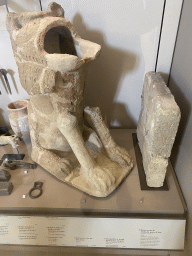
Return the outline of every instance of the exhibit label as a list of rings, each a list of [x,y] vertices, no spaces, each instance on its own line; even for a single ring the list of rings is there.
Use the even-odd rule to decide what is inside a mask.
[[[35,216],[0,216],[0,244],[34,245],[55,246],[99,247],[148,249],[180,250],[184,249],[185,226],[186,222],[185,220],[170,219],[152,219],[130,218],[109,218],[75,217],[57,217]]]

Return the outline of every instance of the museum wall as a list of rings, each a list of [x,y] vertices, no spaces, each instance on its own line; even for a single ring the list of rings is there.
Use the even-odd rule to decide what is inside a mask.
[[[192,6],[192,0],[184,0],[184,3],[181,18],[175,52],[172,67],[170,78],[169,86],[171,90],[175,97],[176,101],[180,107],[181,111],[181,120],[178,132],[172,153],[171,160],[173,164],[187,204],[189,213],[188,219],[186,241],[186,247],[184,253],[179,253],[176,255],[185,255],[187,256],[192,255],[192,173],[191,169],[192,165],[192,116],[191,110],[192,106],[192,69],[191,71],[192,63],[192,18],[191,14]]]
[[[5,6],[0,6],[0,69],[6,69],[8,72],[7,76],[11,87],[12,94],[9,94],[3,78],[0,73],[0,89],[1,93],[0,98],[0,125],[9,125],[8,113],[9,111],[5,108],[10,102],[22,99],[28,99],[29,97],[25,90],[21,87],[17,66],[13,54],[10,38],[9,34],[6,28],[6,17],[7,11]],[[19,0],[15,1],[8,1],[9,11],[11,12],[34,11],[40,11],[39,3],[38,0],[27,1],[25,0]]]
[[[144,76],[146,72],[151,71],[155,69],[156,60],[162,16],[164,0],[155,1],[151,0],[146,1],[124,0],[119,1],[118,6],[116,0],[98,1],[93,1],[90,5],[90,1],[86,0],[82,1],[72,0],[65,1],[61,0],[56,0],[65,10],[65,17],[73,23],[81,37],[100,44],[102,47],[100,58],[90,66],[87,77],[85,95],[85,105],[98,106],[101,108],[103,116],[108,120],[108,125],[113,126],[127,128],[135,128],[138,120],[141,104],[141,96]],[[0,90],[2,91],[0,107],[1,109],[1,123],[8,123],[8,113],[5,106],[11,101],[29,97],[21,87],[17,69],[13,55],[9,37],[5,24],[6,9],[5,6],[0,6],[0,68],[9,69],[9,77],[13,94],[8,96],[2,84],[3,80],[0,75]],[[27,11],[35,11],[40,10],[39,0],[8,0],[8,4],[10,11],[18,12]],[[53,0],[42,0],[42,6],[43,10],[47,10],[48,4]]]

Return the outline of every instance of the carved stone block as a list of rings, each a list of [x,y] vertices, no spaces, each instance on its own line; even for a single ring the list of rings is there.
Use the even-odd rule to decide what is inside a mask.
[[[171,93],[160,74],[154,72],[150,72],[146,74],[144,82],[142,98],[142,106],[137,131],[137,135],[143,159],[143,164],[146,176],[148,186],[153,187],[161,187],[163,184],[165,176],[168,163],[168,158],[170,157],[171,151],[175,138],[177,132],[181,114],[180,115],[180,110]]]

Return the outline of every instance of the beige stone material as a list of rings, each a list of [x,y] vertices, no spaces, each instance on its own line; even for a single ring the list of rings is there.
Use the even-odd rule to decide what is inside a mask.
[[[87,106],[84,110],[86,119],[91,127],[95,130],[99,137],[105,149],[107,154],[111,160],[115,161],[121,164],[122,166],[127,167],[127,164],[133,167],[133,163],[131,158],[127,151],[123,148],[119,147],[115,142],[111,136],[109,130],[106,126],[104,121],[102,118],[101,112],[99,108],[97,107],[92,108],[88,107]]]
[[[14,148],[18,148],[16,147],[19,146],[19,137],[16,135],[12,135],[10,136],[0,136],[0,145],[4,145],[9,144]]]
[[[111,137],[109,131],[105,126],[100,114],[99,117],[102,129],[95,126],[94,118],[99,119],[94,109],[87,108],[85,112],[89,122],[93,125],[94,131],[90,128],[85,126],[83,113],[84,109],[83,97],[85,77],[88,65],[98,57],[101,49],[100,45],[83,39],[79,36],[70,22],[64,18],[64,12],[61,6],[55,3],[51,3],[47,12],[23,13],[9,13],[7,16],[7,27],[10,31],[10,35],[15,58],[18,67],[21,83],[30,96],[30,101],[28,105],[28,114],[32,147],[32,159],[43,167],[49,172],[59,179],[68,183],[92,195],[103,197],[109,195],[122,181],[126,177],[133,167],[132,161],[126,150],[117,146]]]
[[[181,115],[180,110],[171,93],[160,74],[154,72],[150,72],[146,74],[143,88],[142,101],[142,105],[137,131],[137,135],[143,159],[143,164],[146,176],[148,186],[153,187],[161,187],[163,184],[165,178],[168,161],[178,128],[179,123]]]

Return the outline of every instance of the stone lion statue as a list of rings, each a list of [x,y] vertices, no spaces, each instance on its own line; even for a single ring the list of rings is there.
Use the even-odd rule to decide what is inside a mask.
[[[113,139],[102,118],[99,107],[84,107],[83,97],[86,71],[90,63],[96,59],[99,55],[101,48],[98,44],[82,39],[75,30],[72,24],[64,18],[64,11],[61,6],[54,2],[49,4],[48,10],[41,12],[8,13],[7,18],[7,28],[10,34],[14,55],[18,68],[21,84],[30,96],[30,100],[28,106],[28,114],[32,147],[32,151],[31,156],[33,160],[59,179],[84,191],[91,195],[102,197],[109,195],[121,182],[127,175],[133,167],[133,163],[129,154],[125,149],[118,146]],[[86,119],[87,125],[84,124]]]

